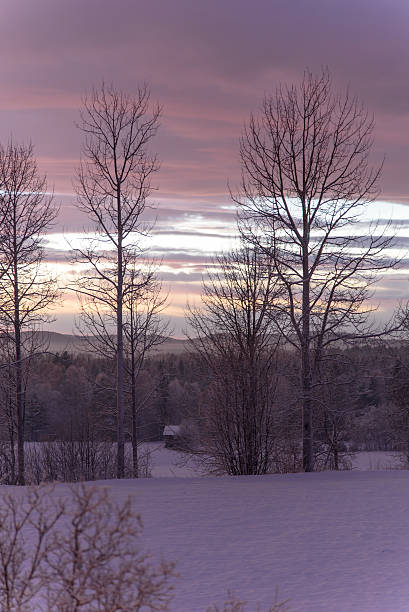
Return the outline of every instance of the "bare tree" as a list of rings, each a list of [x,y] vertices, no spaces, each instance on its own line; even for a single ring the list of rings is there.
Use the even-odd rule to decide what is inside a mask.
[[[151,284],[141,293],[138,288],[141,284],[138,271],[132,270],[128,282],[131,288],[125,300],[125,306],[127,315],[124,330],[125,334],[126,368],[130,384],[132,458],[133,458],[133,475],[136,479],[139,475],[138,444],[138,418],[140,410],[148,398],[138,398],[137,391],[137,380],[149,351],[163,343],[169,330],[169,324],[160,319],[160,315],[166,304],[167,300],[166,296],[161,295],[161,283],[156,280],[154,275],[151,276]]]
[[[124,477],[124,372],[124,323],[123,318],[124,302],[132,288],[126,281],[128,270],[141,251],[141,239],[147,234],[147,228],[141,217],[147,205],[147,199],[152,190],[151,177],[159,169],[156,157],[149,154],[148,146],[157,131],[160,109],[157,105],[150,112],[150,95],[146,86],[140,87],[134,96],[129,96],[113,87],[103,84],[99,90],[94,89],[89,97],[85,99],[79,126],[85,137],[84,158],[78,171],[77,190],[79,198],[78,207],[88,215],[94,224],[95,236],[89,239],[87,246],[76,251],[77,260],[87,265],[88,270],[74,289],[101,308],[114,313],[114,328],[110,334],[115,335],[117,412],[117,444],[118,448],[117,473],[119,478]]]
[[[274,351],[278,339],[272,326],[271,315],[272,305],[278,297],[277,277],[270,257],[256,248],[246,247],[218,257],[214,262],[215,270],[203,284],[202,307],[190,311],[190,323],[195,333],[191,340],[194,350],[198,353],[210,375],[208,390],[208,404],[199,426],[204,430],[201,440],[203,451],[212,468],[235,475],[248,474],[263,474],[271,471],[277,433],[274,417],[275,366]]]
[[[11,365],[0,369],[0,404],[1,408],[0,415],[0,420],[2,432],[2,438],[5,442],[2,446],[2,460],[4,465],[1,476],[1,481],[6,484],[15,484],[17,480],[16,475],[17,462],[16,453],[16,439],[17,425],[15,405],[15,399],[13,390],[14,370],[12,365],[14,358],[10,350],[13,347],[7,342],[7,335],[0,344],[0,357],[1,363]]]
[[[295,347],[299,353],[302,396],[303,446],[303,466],[305,471],[313,471],[313,396],[314,372],[325,350],[334,343],[378,333],[371,328],[370,319],[371,308],[367,303],[371,287],[382,271],[394,265],[384,252],[392,241],[377,225],[363,231],[359,226],[360,215],[367,204],[375,199],[380,168],[372,168],[369,159],[372,143],[373,120],[359,102],[347,93],[343,95],[334,92],[329,75],[325,70],[318,78],[307,72],[299,86],[279,86],[275,94],[265,97],[260,116],[251,116],[241,141],[242,183],[239,195],[233,196],[241,212],[241,229],[246,238],[272,254],[274,264],[287,297],[277,304],[278,326],[289,344]]]
[[[157,276],[157,266],[152,262],[145,261],[141,268],[130,264],[123,281],[126,290],[122,306],[124,370],[124,403],[130,406],[133,476],[137,478],[139,474],[138,449],[139,442],[138,421],[139,414],[149,397],[138,397],[137,382],[148,353],[164,342],[169,331],[169,324],[161,318],[161,313],[167,302],[167,296],[162,294],[162,285]],[[110,360],[115,360],[117,349],[117,338],[112,332],[115,325],[115,315],[116,295],[112,295],[111,309],[106,308],[110,287],[107,286],[105,307],[102,307],[98,300],[87,296],[87,300],[82,300],[82,308],[79,329],[90,348],[93,352]]]
[[[79,611],[98,612],[134,611],[145,610],[153,612],[167,610],[172,591],[171,579],[175,576],[173,563],[162,561],[158,567],[153,566],[147,555],[140,551],[139,539],[142,529],[141,518],[133,511],[130,499],[120,505],[112,502],[105,491],[81,485],[72,489],[73,507],[65,507],[70,521],[60,529],[51,533],[46,566],[48,610],[57,610],[63,612]]]
[[[52,487],[38,487],[4,495],[0,501],[0,609],[5,612],[28,612],[34,610],[69,612],[77,611],[98,612],[134,611],[143,610],[154,612],[168,610],[173,590],[172,580],[175,576],[173,563],[163,561],[156,567],[147,555],[141,551],[139,539],[142,529],[141,518],[133,511],[130,499],[121,504],[113,503],[105,491],[81,484],[71,488],[69,502],[62,499]]]
[[[51,543],[49,536],[56,526],[64,512],[63,504],[53,500],[51,504],[46,489],[36,489],[21,490],[18,494],[7,494],[2,497],[0,504],[0,598],[1,609],[5,612],[28,612],[34,609],[33,605],[45,584],[44,567],[48,555],[51,551]],[[32,535],[31,539],[27,537],[29,531]]]
[[[347,351],[326,354],[320,365],[319,370],[316,374],[316,383],[314,391],[315,429],[315,461],[321,469],[330,469],[335,470],[351,468],[351,454],[345,442],[351,438],[357,396],[356,389],[356,381],[357,371],[363,376],[363,372],[356,368],[357,364]]]
[[[40,176],[34,157],[32,145],[17,145],[11,141],[6,147],[0,146],[0,217],[1,221],[0,248],[0,321],[3,339],[9,345],[10,365],[9,371],[13,387],[13,403],[16,417],[18,473],[17,483],[24,485],[24,436],[25,414],[25,388],[24,371],[33,355],[37,352],[36,339],[32,332],[43,322],[49,319],[46,311],[57,298],[56,282],[43,267],[44,251],[42,243],[42,235],[52,226],[58,211],[52,204],[53,197],[47,194],[45,177]]]
[[[409,388],[408,375],[409,369],[409,365],[407,357],[407,350],[396,351],[395,347],[395,362],[391,372],[387,380],[388,395],[392,406],[389,407],[389,417],[388,422],[389,428],[398,439],[405,457],[405,461],[409,466],[409,398],[408,394]]]

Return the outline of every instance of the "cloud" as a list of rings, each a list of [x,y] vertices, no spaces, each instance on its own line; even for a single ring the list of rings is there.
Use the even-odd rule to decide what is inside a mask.
[[[409,199],[406,171],[408,157],[409,97],[406,69],[409,58],[407,40],[408,2],[397,0],[392,9],[388,1],[354,0],[339,2],[294,0],[291,4],[284,0],[259,0],[256,7],[243,0],[195,2],[184,0],[141,2],[137,0],[72,0],[63,4],[50,0],[23,1],[3,0],[0,27],[1,78],[0,107],[0,138],[12,132],[20,138],[32,138],[56,188],[68,188],[79,155],[81,138],[74,125],[82,95],[103,78],[131,92],[144,78],[151,83],[153,96],[164,105],[162,128],[154,144],[163,162],[159,183],[162,193],[198,195],[212,194],[227,199],[227,178],[235,184],[239,177],[238,141],[243,123],[252,111],[257,111],[264,93],[273,91],[279,82],[299,79],[306,66],[317,72],[324,63],[330,67],[336,87],[349,87],[376,116],[376,159],[386,158],[381,188],[385,196]]]
[[[375,117],[374,164],[386,157],[379,186],[384,200],[409,204],[407,169],[409,162],[409,81],[407,77],[409,2],[398,0],[392,4],[386,0],[346,0],[337,3],[326,0],[256,0],[209,0],[205,2],[153,0],[70,0],[64,3],[53,0],[2,0],[0,27],[0,141],[7,140],[11,134],[18,140],[33,140],[41,171],[47,173],[49,187],[54,189],[62,210],[55,231],[78,232],[90,225],[89,220],[76,209],[72,184],[81,151],[82,136],[75,126],[82,96],[103,79],[131,93],[142,80],[151,84],[152,98],[164,105],[160,131],[151,146],[162,162],[152,199],[160,205],[147,216],[158,218],[152,248],[175,271],[187,265],[195,275],[205,268],[216,246],[222,247],[234,236],[235,210],[227,208],[231,203],[227,183],[235,190],[240,180],[239,140],[242,128],[252,111],[257,113],[264,95],[273,92],[279,83],[298,81],[307,67],[316,73],[326,64],[332,73],[335,87],[356,94]],[[196,239],[209,241],[207,252],[201,243],[201,252],[173,248],[169,241],[172,236],[180,247]],[[395,223],[403,233],[409,224],[403,211]],[[50,261],[63,262],[64,250],[49,251]],[[407,248],[407,239],[399,234],[398,244]],[[380,216],[387,219],[387,209]]]

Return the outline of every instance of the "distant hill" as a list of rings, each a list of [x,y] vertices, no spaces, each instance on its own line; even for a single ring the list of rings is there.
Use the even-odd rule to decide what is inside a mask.
[[[87,340],[83,337],[60,333],[49,331],[37,331],[38,341],[42,344],[51,352],[60,354],[66,351],[73,354],[86,354],[91,352]],[[187,351],[188,340],[184,340],[168,337],[157,347],[151,351],[151,354],[163,354],[168,353],[179,354]]]

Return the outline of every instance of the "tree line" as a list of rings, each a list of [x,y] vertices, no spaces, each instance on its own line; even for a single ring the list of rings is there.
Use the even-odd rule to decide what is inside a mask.
[[[405,328],[406,317],[403,308],[390,324],[374,326],[370,298],[379,276],[400,264],[392,255],[393,234],[375,220],[368,232],[361,229],[362,212],[377,198],[381,168],[371,164],[373,119],[355,97],[335,90],[327,70],[316,76],[306,72],[300,85],[281,85],[264,99],[260,112],[249,117],[240,141],[241,185],[230,193],[237,207],[239,247],[216,258],[203,285],[202,304],[188,312],[196,371],[206,379],[205,393],[199,390],[193,416],[187,419],[191,449],[207,458],[215,469],[231,473],[266,473],[293,449],[293,466],[311,472],[327,452],[326,464],[338,467],[348,402],[348,371],[344,372],[343,358],[353,355],[353,346],[389,338]],[[78,126],[83,135],[82,158],[75,182],[78,209],[86,214],[93,226],[80,247],[70,249],[79,274],[66,288],[77,293],[81,309],[79,330],[91,348],[109,366],[100,366],[99,378],[79,375],[80,368],[92,369],[91,362],[69,366],[77,369],[64,397],[74,392],[71,409],[84,404],[79,395],[93,399],[72,423],[72,434],[85,415],[98,412],[99,439],[103,428],[116,431],[116,477],[126,476],[125,440],[131,440],[133,475],[138,476],[138,439],[140,432],[141,381],[147,372],[147,354],[164,340],[168,328],[161,314],[166,306],[156,264],[144,245],[151,229],[144,217],[160,163],[150,148],[158,128],[162,108],[151,103],[149,89],[142,85],[133,97],[104,83],[85,98]],[[39,367],[53,370],[36,333],[49,318],[50,306],[59,298],[58,280],[46,271],[43,238],[59,214],[37,168],[32,146],[10,142],[0,148],[0,296],[2,409],[7,423],[14,482],[25,485],[25,444],[30,410],[35,404],[32,380]],[[402,359],[396,363],[394,404],[406,405],[400,383],[405,366]],[[165,412],[165,394],[161,392],[164,425],[177,418]],[[166,374],[157,378],[159,389],[166,389]],[[102,411],[99,406],[101,396],[109,406]],[[324,435],[323,450],[317,450]]]
[[[239,398],[246,397],[247,381],[240,367],[215,377],[213,364],[202,358],[199,352],[186,351],[178,355],[161,353],[147,357],[137,380],[137,461],[130,444],[125,446],[125,477],[142,477],[150,474],[149,443],[162,440],[163,427],[168,424],[179,425],[180,433],[176,449],[191,457],[197,466],[213,473],[246,474],[284,473],[302,470],[299,417],[302,391],[300,384],[296,352],[278,349],[272,358],[269,381],[270,402],[254,404],[251,411],[240,410]],[[115,376],[111,360],[102,357],[66,353],[39,356],[33,364],[26,390],[26,482],[93,480],[116,477],[116,421],[112,406],[115,402]],[[321,370],[321,377],[314,390],[314,449],[315,469],[350,469],[356,452],[380,450],[400,453],[402,467],[409,463],[409,426],[407,406],[407,375],[409,368],[408,350],[404,345],[386,346],[372,341],[349,347],[328,356]],[[0,482],[10,485],[16,481],[17,458],[13,454],[13,414],[3,409],[0,413]],[[130,397],[131,381],[125,377],[125,442],[132,442],[133,421]],[[0,399],[2,407],[8,404],[9,383],[0,375]]]

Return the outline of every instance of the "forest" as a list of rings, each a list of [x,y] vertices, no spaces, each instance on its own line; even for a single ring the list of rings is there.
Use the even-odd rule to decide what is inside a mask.
[[[134,467],[130,451],[126,456],[126,477],[139,477],[149,473],[143,454],[144,443],[162,440],[164,425],[181,425],[176,449],[194,457],[205,469],[217,474],[245,475],[302,471],[302,459],[299,441],[300,387],[296,354],[289,350],[276,350],[271,376],[271,395],[264,430],[253,431],[252,452],[239,453],[240,448],[246,449],[244,438],[251,415],[227,410],[226,405],[231,399],[231,385],[239,383],[237,377],[228,382],[229,373],[223,374],[224,394],[215,404],[211,368],[186,344],[186,349],[176,354],[159,351],[147,357],[138,376],[137,389],[137,440],[142,454]],[[109,360],[85,354],[64,353],[38,356],[31,365],[26,390],[26,435],[27,477],[29,482],[91,480],[115,477],[116,418],[112,408],[115,404],[115,374]],[[408,350],[403,342],[388,346],[374,341],[340,351],[328,357],[314,396],[314,453],[317,469],[349,470],[354,453],[361,451],[396,451],[402,454],[402,467],[409,465],[409,426],[407,404]],[[10,384],[3,369],[1,378],[0,471],[2,484],[13,484],[16,477],[16,458],[13,454],[15,434],[14,416],[10,397]],[[125,440],[130,445],[132,438],[132,415],[128,401],[125,416]],[[125,385],[130,396],[130,380]]]

